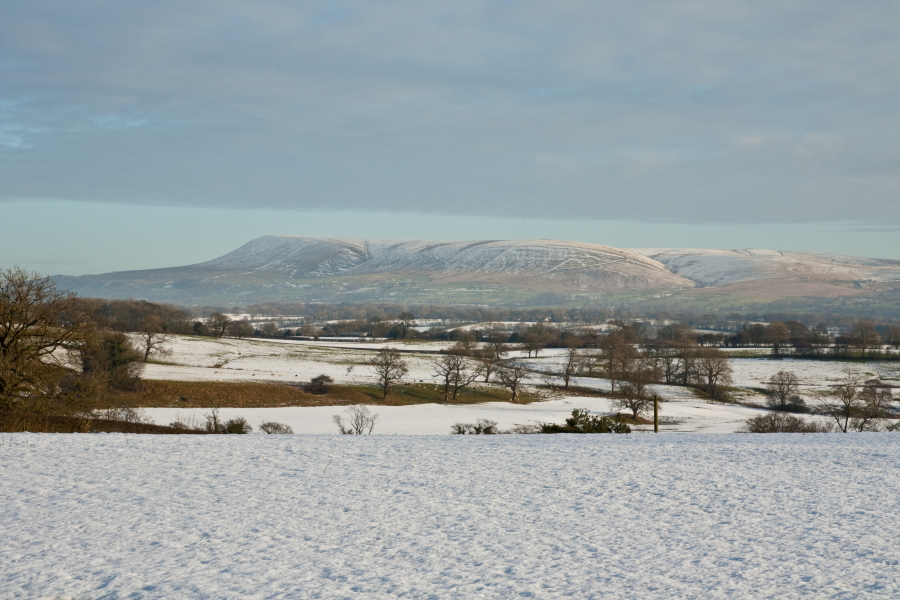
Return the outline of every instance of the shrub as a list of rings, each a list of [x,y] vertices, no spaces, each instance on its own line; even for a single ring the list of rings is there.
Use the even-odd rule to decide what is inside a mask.
[[[231,419],[224,423],[222,429],[222,433],[231,434],[247,434],[252,433],[252,428],[248,423],[245,418],[241,417]]]
[[[471,435],[488,435],[500,433],[497,427],[497,422],[492,420],[484,419],[478,419],[475,424],[457,423],[451,426],[451,434],[460,435],[470,434]]]
[[[740,433],[822,433],[832,431],[828,424],[816,421],[808,421],[803,418],[781,412],[773,412],[748,419],[738,431]]]
[[[285,424],[274,422],[264,422],[258,428],[266,434],[293,434],[294,432],[290,426]]]
[[[565,425],[541,424],[541,433],[631,433],[631,428],[618,414],[614,417],[606,416],[591,415],[587,409],[573,409],[571,417],[566,419]]]
[[[362,405],[355,405],[347,408],[348,417],[346,425],[341,415],[334,415],[333,420],[341,434],[354,434],[358,435],[371,433],[379,417],[377,413],[371,413],[367,407]]]
[[[311,379],[304,387],[304,391],[317,395],[323,395],[329,392],[334,381],[330,376],[322,374]]]
[[[770,396],[767,402],[770,409],[775,410],[780,410],[785,412],[800,413],[807,413],[809,410],[804,399],[800,395],[793,394],[788,396],[784,405],[782,406],[776,396]]]

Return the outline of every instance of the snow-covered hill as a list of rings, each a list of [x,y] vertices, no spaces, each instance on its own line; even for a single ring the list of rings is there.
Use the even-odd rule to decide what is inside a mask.
[[[515,240],[452,242],[413,240],[371,240],[340,238],[320,238],[289,236],[265,236],[254,240],[226,255],[193,267],[201,269],[234,269],[283,272],[297,278],[396,272],[481,273],[541,276],[565,274],[573,271],[606,272],[645,278],[656,287],[691,287],[691,283],[673,275],[659,262],[636,253],[606,246],[576,242],[545,240]]]
[[[663,264],[673,273],[686,278],[701,286],[716,286],[744,281],[790,277],[796,280],[823,280],[879,283],[900,281],[900,261],[855,257],[830,254],[817,254],[758,249],[728,250],[708,249],[652,248],[631,249],[630,251],[653,259]]]
[[[834,298],[885,293],[892,298],[900,292],[900,261],[767,250],[645,249],[630,250],[578,242],[532,239],[453,242],[442,241],[263,236],[213,260],[184,267],[55,278],[60,287],[88,296],[111,298],[138,298],[187,304],[202,303],[223,304],[284,301],[392,302],[446,304],[499,304],[540,299],[540,304],[566,303],[576,296],[597,300],[602,294],[636,294],[664,292],[666,298],[679,294],[697,297],[710,293],[748,297],[763,296],[765,301],[786,297]]]

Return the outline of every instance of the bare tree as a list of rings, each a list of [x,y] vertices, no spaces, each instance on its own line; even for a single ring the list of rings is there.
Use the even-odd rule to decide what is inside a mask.
[[[206,325],[214,337],[221,337],[226,333],[228,325],[231,320],[227,315],[217,312],[211,312],[208,318]]]
[[[646,350],[647,357],[653,361],[655,370],[666,384],[671,384],[678,370],[678,359],[675,352],[672,348],[665,346],[652,346]]]
[[[779,321],[772,321],[766,328],[765,335],[768,342],[772,344],[774,353],[775,355],[779,355],[782,347],[784,345],[790,340],[790,329],[783,323]]]
[[[784,410],[792,397],[796,395],[799,384],[799,380],[794,372],[781,370],[776,373],[766,382],[766,386],[775,401],[774,405],[780,405],[781,410]]]
[[[611,392],[615,392],[616,385],[617,381],[621,380],[627,368],[634,356],[634,348],[628,341],[624,333],[620,330],[616,330],[599,337],[599,346],[604,361],[607,378],[610,380]]]
[[[353,434],[358,435],[367,434],[371,434],[379,418],[378,413],[372,413],[365,405],[352,405],[345,410],[348,416],[346,424],[341,415],[333,415],[333,421],[339,429],[341,434]]]
[[[880,337],[871,321],[864,320],[860,320],[855,325],[851,335],[852,342],[855,347],[860,350],[863,358],[866,358],[866,352],[871,349],[880,347],[882,342]]]
[[[732,370],[729,357],[726,353],[716,348],[704,348],[699,352],[698,371],[701,378],[705,381],[707,392],[711,398],[717,399],[720,392],[720,386],[725,385],[732,382]]]
[[[156,354],[162,356],[170,355],[171,351],[163,347],[173,339],[162,332],[162,322],[158,317],[151,315],[144,319],[138,339],[144,362],[148,360],[151,354]]]
[[[0,410],[10,410],[19,403],[54,394],[59,382],[67,373],[65,367],[67,360],[66,351],[77,351],[87,332],[89,316],[85,303],[79,301],[75,294],[59,291],[51,279],[17,268],[0,271]]]
[[[546,344],[542,335],[536,332],[527,332],[521,336],[523,344],[523,348],[528,354],[529,359],[533,352],[535,357],[537,357],[540,350],[544,348]]]
[[[382,348],[369,362],[369,366],[373,367],[378,384],[383,391],[383,400],[386,400],[388,394],[391,386],[400,381],[408,372],[408,367],[401,354],[395,348]]]
[[[409,335],[415,323],[415,317],[410,311],[402,311],[397,318],[397,326],[399,329],[398,339],[406,339]]]
[[[255,330],[252,324],[247,320],[246,319],[231,321],[227,326],[226,331],[228,335],[241,339],[245,337],[253,336]]]
[[[634,360],[619,386],[619,398],[614,402],[618,408],[630,410],[634,418],[652,408],[652,398],[649,387],[658,377],[651,361],[644,358]]]
[[[821,412],[833,419],[840,430],[846,433],[850,428],[850,420],[860,408],[861,400],[862,380],[855,375],[847,374],[842,381],[831,386],[826,390],[818,392],[815,396]]]
[[[890,345],[896,350],[900,350],[900,326],[892,326],[888,328],[887,333],[885,338],[885,342]]]
[[[514,404],[518,398],[518,393],[524,379],[530,372],[526,366],[520,363],[514,362],[506,362],[498,366],[496,373],[502,385],[510,389],[512,396],[511,400]]]
[[[578,368],[582,362],[581,354],[576,346],[572,346],[567,349],[564,360],[562,372],[561,370],[560,375],[564,382],[564,389],[568,390],[571,379],[576,375]]]
[[[603,363],[603,356],[595,350],[586,349],[581,352],[581,361],[579,365],[579,371],[586,372],[588,376],[593,377],[596,371],[600,369]]]
[[[479,378],[483,368],[480,364],[474,362],[464,354],[449,352],[435,359],[433,375],[441,380],[444,387],[443,396],[443,401],[447,402],[451,400],[455,401],[460,390],[470,385]]]
[[[858,416],[851,420],[851,427],[857,431],[879,431],[883,429],[877,422],[890,414],[890,409],[894,399],[890,388],[876,383],[867,383],[862,389],[860,395],[860,408]]]

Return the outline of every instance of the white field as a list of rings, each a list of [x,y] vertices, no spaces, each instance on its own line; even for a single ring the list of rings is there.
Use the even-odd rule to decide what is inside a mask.
[[[0,597],[4,599],[293,599],[398,598],[483,599],[532,598],[637,599],[894,599],[900,597],[900,436],[894,434],[527,436],[197,436],[18,434],[2,436],[0,503]]]
[[[478,419],[488,419],[496,421],[501,429],[506,430],[518,425],[533,425],[543,423],[561,423],[577,408],[587,409],[594,413],[610,413],[615,411],[611,401],[605,398],[565,397],[526,405],[497,402],[469,405],[429,404],[405,406],[378,406],[369,408],[380,417],[372,434],[431,435],[446,435],[451,433],[451,426],[457,422],[473,423]],[[693,401],[689,402],[660,402],[661,430],[677,432],[726,433],[736,431],[746,419],[761,414],[761,410],[743,407]],[[273,421],[290,425],[296,434],[327,434],[338,433],[332,419],[334,414],[345,416],[346,407],[336,406],[317,407],[287,407],[248,409],[222,408],[219,413],[221,419],[244,417],[257,432],[261,423]],[[144,412],[157,423],[166,424],[176,421],[203,426],[210,409],[144,408]]]
[[[437,352],[452,345],[448,342],[410,343],[355,343],[219,339],[205,337],[175,336],[169,348],[174,352],[164,359],[170,364],[148,364],[144,374],[146,378],[197,381],[254,381],[302,383],[319,374],[328,374],[340,383],[374,383],[372,369],[364,364],[378,348],[390,346],[403,350],[410,369],[408,381],[437,383],[431,364]],[[586,408],[594,412],[607,413],[615,410],[608,399],[557,397],[545,402],[522,405],[496,402],[475,406],[452,406],[436,405],[377,408],[381,421],[375,432],[385,434],[448,434],[452,424],[484,418],[496,420],[504,430],[515,425],[562,421],[575,408]],[[732,359],[736,385],[748,389],[740,395],[742,400],[762,404],[765,397],[749,388],[763,386],[763,382],[779,369],[797,372],[806,389],[823,386],[850,372],[895,381],[900,379],[900,363],[848,363],[794,359]],[[697,399],[690,390],[676,386],[657,385],[654,390],[667,401],[660,405],[665,428],[673,431],[719,433],[735,431],[743,421],[760,412],[739,406],[712,404]],[[308,408],[223,409],[222,414],[227,417],[244,416],[254,428],[263,422],[272,420],[290,424],[297,433],[326,434],[335,431],[330,418],[341,410],[334,407]],[[165,424],[176,420],[202,422],[207,410],[152,409],[146,412],[158,423]],[[534,369],[551,371],[557,368],[565,350],[542,350],[539,358],[525,359]],[[604,390],[610,389],[608,380],[593,378],[577,378],[572,384]],[[511,356],[519,356],[525,353],[515,352]],[[541,382],[535,376],[531,383]]]

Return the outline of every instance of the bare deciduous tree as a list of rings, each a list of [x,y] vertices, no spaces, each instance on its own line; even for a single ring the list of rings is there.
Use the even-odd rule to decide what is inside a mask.
[[[443,395],[443,401],[456,400],[459,391],[476,381],[484,368],[464,354],[451,351],[435,359],[433,375],[440,379],[444,388]]]
[[[818,405],[821,411],[833,419],[840,430],[846,433],[850,428],[850,420],[860,408],[862,385],[862,380],[855,375],[847,374],[842,381],[831,386],[826,390],[818,392],[815,396]]]
[[[790,329],[783,323],[779,321],[772,321],[766,328],[765,332],[766,340],[767,341],[772,344],[774,354],[778,356],[783,345],[785,345],[790,339]]]
[[[207,327],[214,337],[222,337],[226,332],[231,319],[227,315],[217,312],[211,312],[208,318],[206,325]]]
[[[892,326],[888,328],[887,333],[885,337],[885,342],[890,345],[896,350],[900,350],[900,326]]]
[[[601,368],[603,361],[602,355],[595,350],[587,349],[582,351],[581,356],[581,361],[578,369],[582,372],[586,372],[588,376],[593,377],[597,371]]]
[[[852,332],[851,337],[854,346],[861,351],[862,357],[865,358],[868,350],[879,347],[882,343],[881,338],[877,332],[874,325],[871,321],[861,320],[856,323]]]
[[[511,400],[514,404],[518,398],[518,393],[524,379],[530,372],[526,366],[520,363],[512,362],[506,362],[498,366],[496,373],[502,385],[511,390],[512,397]]]
[[[162,356],[170,355],[171,351],[163,347],[173,339],[162,332],[162,320],[152,314],[144,319],[138,339],[144,362],[148,360],[151,354],[156,354]]]
[[[615,392],[616,385],[623,377],[627,368],[634,356],[634,347],[630,344],[621,330],[614,330],[600,337],[598,342],[605,365],[606,375],[610,382],[611,392]]]
[[[720,392],[720,386],[725,385],[732,382],[732,370],[729,359],[727,354],[716,348],[704,348],[699,353],[699,358],[697,367],[699,376],[705,381],[707,392],[711,398],[717,399]]]
[[[255,330],[252,324],[247,320],[241,319],[243,320],[238,320],[232,321],[227,325],[226,332],[229,335],[241,339],[245,337],[253,336]]]
[[[503,340],[504,336],[497,328],[495,324],[490,323],[485,331],[486,343],[483,347],[475,351],[474,355],[482,364],[485,384],[489,382],[490,378],[498,364],[502,362],[506,353],[506,349]]]
[[[358,435],[367,434],[371,434],[379,418],[378,414],[371,412],[365,405],[354,405],[347,408],[345,411],[348,415],[346,424],[341,415],[334,415],[333,420],[341,434],[353,434]]]
[[[560,375],[564,382],[564,389],[568,390],[571,379],[576,375],[578,368],[582,362],[581,354],[578,348],[574,346],[572,346],[567,349],[564,360],[562,372],[561,370]]]
[[[644,358],[634,360],[619,386],[619,398],[614,402],[618,408],[630,410],[634,419],[652,408],[652,397],[649,386],[658,378],[651,360]]]
[[[791,398],[796,395],[799,383],[798,377],[791,371],[785,371],[781,370],[776,373],[766,382],[766,386],[775,401],[773,404],[779,406],[783,411],[787,406]]]
[[[10,410],[19,402],[54,394],[59,381],[66,375],[66,351],[74,351],[79,347],[88,330],[89,312],[73,293],[58,291],[51,279],[17,268],[0,271],[0,410]]]
[[[387,398],[391,386],[400,381],[408,372],[408,367],[401,354],[395,348],[383,348],[369,361],[369,365],[374,369],[376,378],[379,386],[383,391],[383,401]]]

